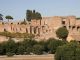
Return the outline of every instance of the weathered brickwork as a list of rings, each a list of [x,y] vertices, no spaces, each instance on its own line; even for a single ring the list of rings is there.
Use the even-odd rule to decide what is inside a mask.
[[[72,40],[76,39],[75,40],[79,41],[80,37],[80,20],[75,17],[77,16],[64,16],[66,17],[60,16],[56,16],[52,17],[43,17],[42,20],[31,20],[31,22],[27,22],[26,26],[25,24],[21,24],[21,22],[15,22],[17,23],[11,22],[7,23],[3,22],[0,22],[0,32],[4,32],[5,30],[12,33],[17,33],[15,32],[24,33],[35,34],[36,38],[35,36],[35,39],[41,39],[56,38],[57,39],[56,35],[56,31],[58,28],[64,26],[62,27],[67,27],[67,28],[69,32],[68,38],[67,39],[68,41]]]

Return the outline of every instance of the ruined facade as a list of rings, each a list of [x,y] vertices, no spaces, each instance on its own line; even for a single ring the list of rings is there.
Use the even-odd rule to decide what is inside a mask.
[[[67,39],[68,41],[72,40],[76,40],[79,41],[80,39],[79,35],[80,37],[80,19],[77,19],[76,16],[55,16],[53,17],[43,17],[42,20],[31,20],[31,22],[27,22],[27,24],[21,24],[21,22],[15,22],[17,23],[11,22],[7,22],[9,23],[4,22],[0,22],[0,32],[8,31],[9,32],[14,33],[19,32],[20,33],[24,33],[35,34],[36,38],[35,36],[35,39],[41,39],[56,38],[57,39],[56,35],[56,31],[59,27],[63,27],[62,26],[67,28],[69,32],[68,38]]]

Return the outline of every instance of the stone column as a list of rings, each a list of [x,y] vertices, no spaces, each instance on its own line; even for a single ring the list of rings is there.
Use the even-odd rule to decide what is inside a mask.
[[[36,27],[36,34],[38,34],[38,27]]]
[[[34,27],[32,27],[32,34],[34,34]]]
[[[30,34],[32,34],[32,26],[30,26]]]
[[[32,28],[34,29],[34,34],[38,33],[37,32],[37,28],[36,27]]]
[[[38,34],[40,34],[40,28],[38,28]]]
[[[30,33],[30,26],[28,26],[27,28],[29,35]]]

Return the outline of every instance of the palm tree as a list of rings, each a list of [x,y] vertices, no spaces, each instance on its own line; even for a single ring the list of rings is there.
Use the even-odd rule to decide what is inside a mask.
[[[8,19],[8,23],[10,19],[13,20],[13,17],[9,15],[8,15],[4,18]]]

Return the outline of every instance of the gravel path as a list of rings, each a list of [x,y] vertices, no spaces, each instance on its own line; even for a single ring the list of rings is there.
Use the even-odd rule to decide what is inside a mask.
[[[0,60],[54,60],[54,55],[50,54],[46,55],[16,55],[12,57],[2,56],[0,56]]]

